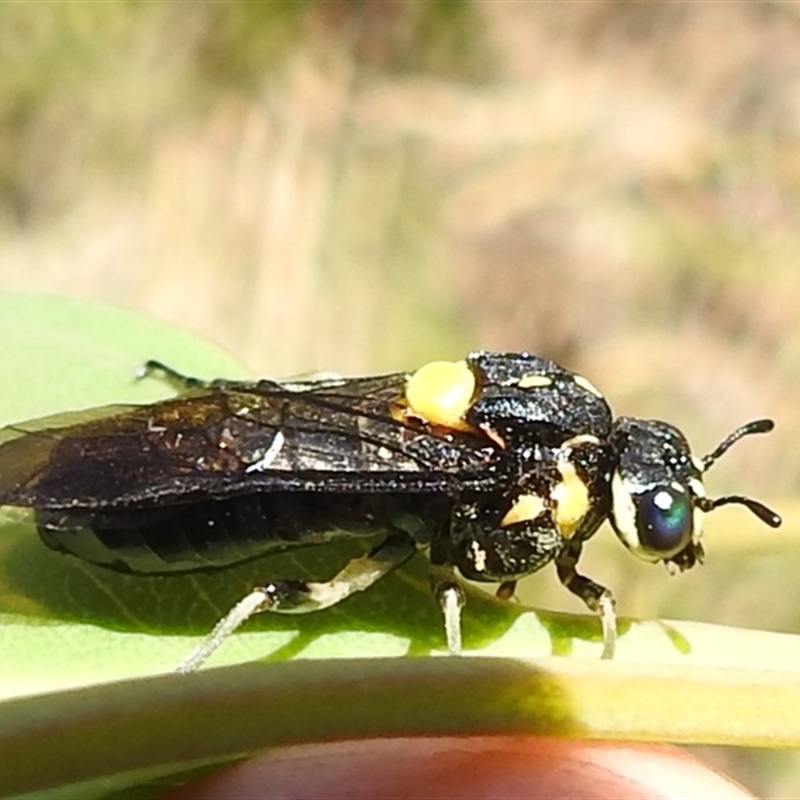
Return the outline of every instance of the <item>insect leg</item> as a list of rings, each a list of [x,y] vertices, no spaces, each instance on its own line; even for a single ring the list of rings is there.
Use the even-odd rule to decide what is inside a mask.
[[[180,663],[175,671],[181,673],[193,671],[198,667],[242,624],[254,614],[264,611],[284,613],[306,613],[330,607],[355,593],[366,589],[410,558],[416,551],[416,544],[409,536],[393,533],[366,555],[351,560],[328,582],[311,582],[296,580],[275,581],[256,588],[232,608],[217,624],[205,640]]]
[[[460,655],[462,651],[461,620],[461,613],[466,601],[464,592],[460,585],[450,578],[446,579],[437,578],[432,574],[431,583],[433,592],[443,612],[447,645],[450,655]]]
[[[610,590],[577,572],[576,565],[581,553],[581,541],[572,541],[555,559],[559,579],[566,588],[584,601],[588,608],[599,615],[602,627],[603,645],[602,658],[608,659],[613,657],[616,639],[616,623],[615,602]]]
[[[394,534],[386,539],[366,555],[351,560],[328,582],[281,581],[268,584],[260,588],[269,598],[269,610],[282,613],[306,613],[331,607],[357,592],[366,590],[378,580],[402,564],[416,552],[416,545],[411,538],[403,534]]]
[[[186,391],[192,389],[209,387],[212,382],[184,375],[159,361],[151,359],[145,362],[136,372],[136,378],[141,379],[153,376],[163,380],[178,391]]]

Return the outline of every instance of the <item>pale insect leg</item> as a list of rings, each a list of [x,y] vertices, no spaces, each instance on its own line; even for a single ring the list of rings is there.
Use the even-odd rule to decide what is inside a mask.
[[[601,655],[601,659],[610,659],[614,656],[617,634],[615,605],[613,597],[608,593],[603,595],[599,598],[597,611],[600,617],[603,637],[603,649]]]
[[[445,636],[449,655],[458,656],[462,654],[462,631],[461,627],[462,611],[466,603],[466,597],[463,587],[455,580],[454,569],[451,565],[434,561],[431,565],[429,579],[432,592],[440,607],[444,618]]]
[[[378,580],[402,564],[416,552],[416,545],[412,539],[404,535],[396,534],[387,538],[369,553],[348,562],[343,569],[328,582],[312,582],[293,580],[271,582],[255,589],[238,603],[219,621],[211,632],[178,666],[175,671],[179,673],[186,673],[196,669],[242,624],[255,614],[264,611],[283,613],[306,613],[330,607],[357,592],[366,590]]]
[[[615,602],[610,590],[577,572],[576,566],[581,550],[581,542],[573,542],[556,559],[556,565],[559,578],[562,584],[570,591],[582,599],[588,608],[599,615],[601,623],[603,646],[601,658],[606,659],[613,658],[616,642],[617,634]]]
[[[464,603],[463,591],[457,585],[450,585],[442,592],[442,602],[445,618],[445,626],[448,649],[451,655],[460,655],[462,651],[461,622],[461,613]]]

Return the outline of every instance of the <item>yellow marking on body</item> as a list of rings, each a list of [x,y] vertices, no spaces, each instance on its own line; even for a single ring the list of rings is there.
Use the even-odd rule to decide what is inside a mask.
[[[507,444],[501,435],[496,431],[487,425],[482,423],[479,427],[482,432],[492,441],[502,449],[507,449]]]
[[[579,434],[563,442],[560,449],[565,450],[577,447],[586,444],[599,445],[600,441],[598,437],[592,434]]]
[[[541,497],[535,494],[522,494],[518,496],[509,510],[500,522],[500,527],[505,527],[517,523],[535,520],[546,508],[544,501]]]
[[[522,389],[539,388],[547,387],[552,385],[552,379],[548,376],[537,373],[531,373],[525,375],[519,379],[517,386]]]
[[[580,375],[574,375],[573,378],[574,382],[579,386],[597,397],[602,399],[603,397],[602,393],[586,378]]]
[[[590,502],[588,488],[584,482],[578,475],[574,465],[569,460],[559,460],[556,466],[563,479],[551,490],[551,498],[555,505],[554,519],[561,535],[565,538],[570,538],[579,528],[590,507]]]
[[[430,363],[422,367],[409,377],[406,385],[405,396],[410,412],[432,424],[456,429],[467,430],[473,429],[466,422],[464,418],[472,403],[476,390],[476,377],[465,361],[453,362],[440,361]]]

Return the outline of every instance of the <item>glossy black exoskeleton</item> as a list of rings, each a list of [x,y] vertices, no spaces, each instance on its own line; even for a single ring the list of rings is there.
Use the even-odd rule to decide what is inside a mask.
[[[433,362],[414,373],[358,378],[320,377],[310,380],[241,382],[187,378],[154,361],[145,367],[176,384],[178,397],[149,405],[106,407],[9,426],[0,433],[0,504],[34,508],[39,534],[47,546],[112,569],[147,575],[214,569],[291,547],[313,545],[341,537],[384,535],[381,542],[326,582],[278,581],[257,588],[232,610],[180,669],[194,669],[238,625],[258,610],[301,613],[328,607],[367,587],[424,548],[439,572],[455,569],[469,579],[500,582],[502,596],[512,595],[515,581],[554,560],[561,582],[602,617],[605,656],[612,654],[616,629],[612,593],[576,571],[583,543],[609,518],[620,539],[638,556],[688,569],[702,558],[702,515],[725,503],[742,503],[766,523],[777,527],[781,520],[761,503],[735,495],[710,500],[703,489],[702,473],[742,435],[771,430],[772,422],[764,419],[741,427],[702,461],[693,457],[684,435],[665,422],[613,417],[606,400],[586,379],[533,355],[477,352],[460,362]],[[449,650],[459,652],[461,592],[454,580],[441,579],[435,591],[444,609]]]

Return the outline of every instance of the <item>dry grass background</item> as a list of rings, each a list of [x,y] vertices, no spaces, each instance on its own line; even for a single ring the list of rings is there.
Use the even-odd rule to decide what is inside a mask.
[[[530,349],[591,376],[619,412],[667,418],[682,427],[703,452],[746,419],[769,414],[779,420],[780,434],[735,449],[714,471],[713,485],[769,497],[796,495],[800,481],[800,324],[800,13],[796,4],[775,2],[697,3],[409,2],[177,3],[0,3],[0,289],[63,292],[143,310],[215,339],[263,374],[283,375],[323,368],[353,372],[413,367],[430,358],[458,357],[470,348]],[[692,595],[720,621],[799,630],[798,556],[782,553],[729,558],[683,578],[661,606],[677,615]],[[713,756],[766,797],[800,792],[800,773],[783,755],[719,752]],[[604,575],[627,609],[648,614],[654,574],[615,564]]]

